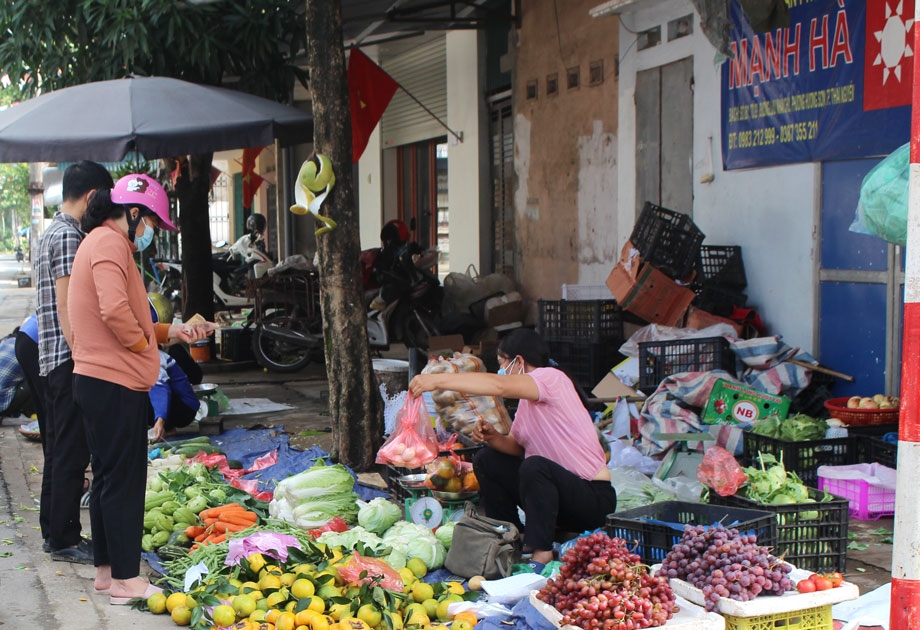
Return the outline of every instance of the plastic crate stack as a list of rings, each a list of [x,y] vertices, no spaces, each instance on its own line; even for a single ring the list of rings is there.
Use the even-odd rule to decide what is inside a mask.
[[[537,330],[548,344],[551,358],[557,362],[579,386],[589,391],[604,377],[607,372],[624,358],[618,350],[624,341],[624,313],[615,300],[542,300],[538,301],[539,313]]]
[[[664,208],[650,202],[646,202],[630,236],[630,241],[640,253],[642,259],[675,280],[682,280],[690,277],[699,265],[700,247],[705,236],[694,223],[689,215]]]
[[[701,245],[699,255],[697,271],[692,287],[696,295],[693,305],[702,310],[721,317],[730,317],[735,306],[744,307],[747,302],[747,297],[744,293],[747,283],[740,246]]]

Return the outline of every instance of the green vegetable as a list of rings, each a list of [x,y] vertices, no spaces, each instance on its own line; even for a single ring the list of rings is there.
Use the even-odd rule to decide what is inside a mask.
[[[276,487],[276,494],[279,492],[287,496],[290,500],[297,501],[313,497],[336,493],[350,492],[354,487],[355,480],[351,473],[345,467],[340,464],[328,466],[321,461],[304,472],[289,477],[279,482]]]
[[[157,554],[165,561],[167,561],[183,557],[188,555],[188,548],[183,547],[172,544],[166,544],[157,548]]]
[[[153,536],[150,534],[144,534],[142,537],[142,541],[141,545],[143,552],[152,552],[154,549],[153,542],[152,544]]]
[[[350,550],[356,549],[359,542],[367,548],[376,552],[386,547],[386,543],[376,534],[359,525],[343,532],[338,532],[330,531],[322,533],[316,541],[332,547],[340,546]]]
[[[355,480],[350,471],[340,464],[328,466],[321,461],[309,469],[283,480],[276,485],[273,499],[269,506],[269,512],[272,517],[291,523],[305,529],[320,527],[336,516],[340,516],[349,524],[355,524],[358,510],[358,495],[353,492]]]
[[[145,504],[144,506],[145,512],[157,507],[161,506],[168,501],[175,499],[175,493],[167,490],[158,492],[149,492],[145,494]]]
[[[189,501],[189,502],[186,506],[189,510],[197,515],[199,513],[203,510],[208,508],[209,504],[207,498],[203,496],[197,496]]]
[[[182,506],[177,502],[173,500],[169,500],[164,503],[160,508],[163,514],[170,516],[172,516],[174,512]]]
[[[165,544],[168,542],[171,532],[167,531],[160,531],[152,534],[150,542],[152,548],[156,548]]]
[[[756,424],[752,429],[752,433],[786,441],[802,442],[824,439],[827,431],[827,423],[825,419],[814,418],[804,414],[797,414],[781,420],[777,415],[770,415]]]
[[[357,518],[359,525],[376,534],[381,535],[402,517],[402,509],[396,504],[381,497],[377,497],[360,507],[357,514]]]
[[[440,568],[443,564],[447,551],[444,545],[438,540],[430,529],[421,525],[405,521],[399,521],[383,535],[384,542],[395,549],[404,548],[408,559],[419,558],[429,570]]]
[[[198,518],[196,513],[187,507],[183,506],[174,511],[172,515],[175,523],[183,523],[187,525],[193,525],[198,523]]]
[[[434,532],[435,536],[444,546],[448,550],[450,549],[455,523],[453,520],[438,527]]]

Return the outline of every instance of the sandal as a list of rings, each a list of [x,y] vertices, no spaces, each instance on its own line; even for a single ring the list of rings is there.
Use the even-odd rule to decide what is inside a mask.
[[[84,480],[85,481],[84,485],[85,489],[81,497],[80,502],[80,509],[89,509],[90,503],[90,499],[92,488],[92,480],[85,477]]]
[[[133,599],[141,598],[145,600],[155,593],[163,593],[162,589],[148,582],[146,589],[142,595],[125,597],[123,596],[117,597],[111,594],[109,599],[110,605],[128,605]]]

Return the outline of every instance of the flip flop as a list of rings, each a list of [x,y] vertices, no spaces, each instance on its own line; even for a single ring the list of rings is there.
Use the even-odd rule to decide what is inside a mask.
[[[111,589],[107,588],[103,589],[98,589],[94,587],[93,586],[93,590],[94,594],[99,595],[109,594]]]
[[[127,605],[133,600],[139,598],[148,599],[152,594],[164,592],[161,588],[155,586],[148,581],[147,586],[143,594],[141,595],[129,597],[118,597],[110,595],[109,601],[111,605]]]

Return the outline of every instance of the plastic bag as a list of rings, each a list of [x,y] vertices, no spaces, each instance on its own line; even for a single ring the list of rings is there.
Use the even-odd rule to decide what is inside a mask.
[[[433,401],[442,426],[446,431],[458,433],[462,442],[469,444],[474,426],[479,419],[487,420],[499,433],[506,434],[510,431],[511,419],[500,398],[496,396],[474,396],[448,390],[435,390],[431,392]],[[471,354],[454,353],[453,357],[436,357],[431,359],[422,371],[423,374],[476,372],[486,372],[482,359]]]
[[[872,169],[865,177],[861,185],[855,220],[848,231],[877,236],[889,242],[902,246],[906,245],[908,211],[909,203],[908,193],[910,160],[910,146],[908,142],[897,149]]]
[[[702,461],[697,470],[697,479],[703,484],[714,490],[719,496],[729,496],[734,495],[742,484],[747,481],[747,477],[733,455],[720,446],[711,446],[705,453]]]
[[[375,558],[362,556],[353,550],[351,558],[342,565],[337,567],[337,573],[345,583],[360,585],[381,578],[379,584],[384,588],[400,593],[404,590],[404,583],[398,572],[385,562]]]
[[[437,438],[423,405],[423,398],[409,395],[405,404],[398,415],[396,429],[379,449],[376,459],[377,464],[389,464],[400,467],[415,468],[421,467],[435,459],[438,455],[439,447]]]
[[[341,533],[348,530],[349,526],[341,516],[336,516],[323,525],[323,526],[309,530],[308,534],[314,540],[324,533],[329,531]]]

